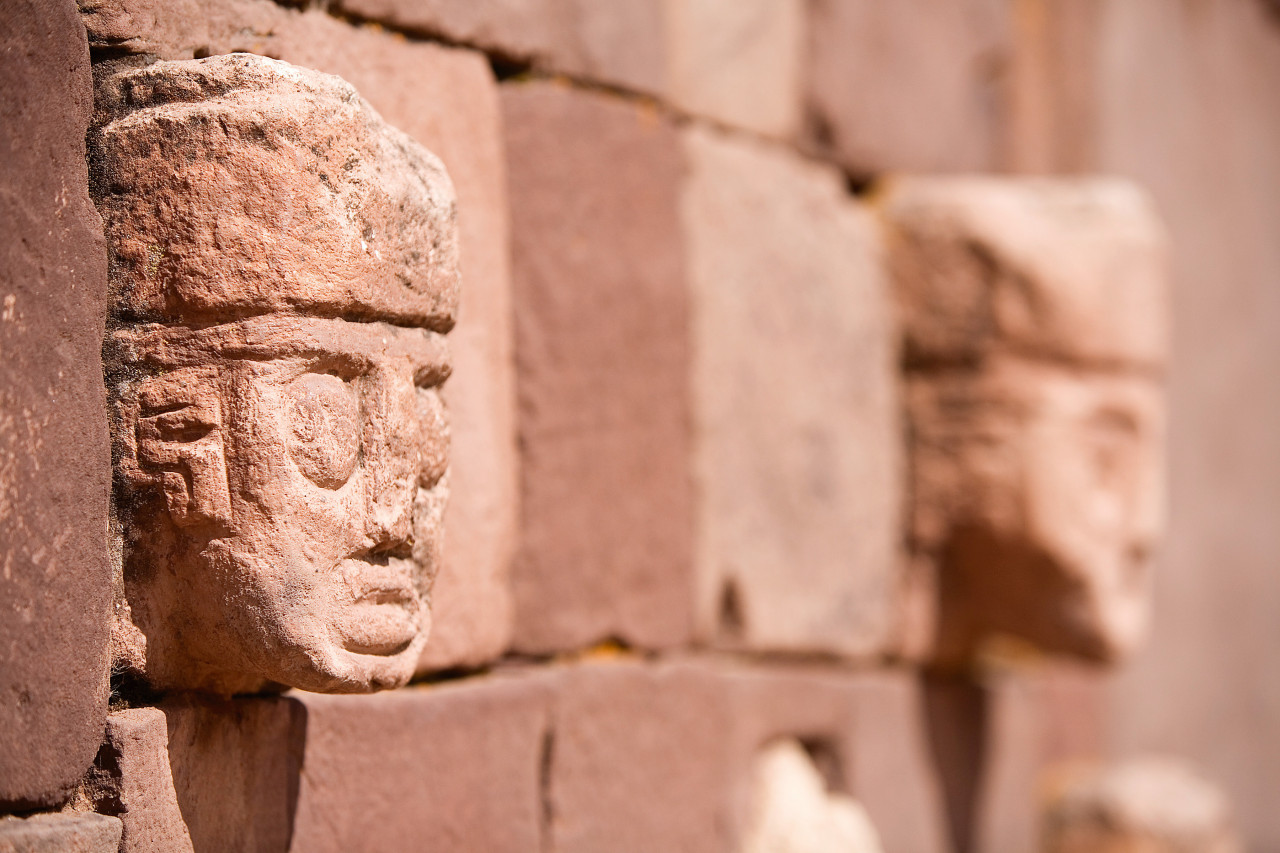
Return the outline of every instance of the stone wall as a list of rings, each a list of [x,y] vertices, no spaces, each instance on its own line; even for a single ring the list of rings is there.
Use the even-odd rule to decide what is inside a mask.
[[[1189,757],[1224,786],[1248,849],[1280,849],[1280,822],[1268,800],[1280,774],[1275,578],[1280,403],[1267,369],[1280,362],[1280,302],[1268,284],[1280,274],[1280,16],[1263,0],[962,0],[332,0],[324,3],[206,0],[14,0],[1,36],[0,218],[0,599],[0,850],[287,850],[736,851],[769,849],[764,754],[779,741],[799,744],[826,797],[806,820],[844,827],[863,814],[888,853],[999,853],[1037,849],[1046,793],[1065,768],[1154,750]],[[364,696],[285,691],[287,674],[239,681],[162,671],[140,646],[127,551],[139,541],[115,420],[126,372],[111,347],[172,309],[125,311],[115,173],[102,169],[100,129],[143,97],[110,81],[241,52],[340,77],[385,121],[442,162],[453,188],[461,285],[456,317],[374,306],[357,319],[448,338],[450,366],[414,375],[419,395],[441,381],[452,444],[429,635],[406,687]],[[1114,445],[1036,425],[1103,395],[1107,442],[1118,432],[1158,460],[1162,439],[1167,386],[1168,459],[1117,477],[1153,517],[1088,527],[1072,499],[1078,470],[1112,471]],[[1133,607],[1145,614],[1149,549],[1156,555],[1151,638],[1090,597],[1114,538],[1137,572]],[[182,240],[187,221],[158,202],[160,226]],[[1167,533],[1158,537],[1163,470],[1169,484]],[[185,192],[177,159],[160,192]],[[284,310],[288,323],[310,311],[306,292]],[[249,187],[269,207],[285,182]]]

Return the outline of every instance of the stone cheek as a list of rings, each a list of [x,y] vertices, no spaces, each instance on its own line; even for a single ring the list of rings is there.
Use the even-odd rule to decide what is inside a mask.
[[[113,265],[114,323],[105,348],[115,447],[122,562],[118,586],[117,667],[136,671],[155,687],[237,694],[282,685],[324,692],[360,692],[402,685],[411,677],[426,642],[448,479],[448,422],[438,389],[451,370],[443,333],[451,326],[457,286],[455,207],[449,178],[434,157],[388,126],[342,80],[258,57],[236,56],[151,65],[104,79],[94,161]],[[157,158],[183,165],[164,178],[147,164]],[[138,239],[156,248],[141,266]]]

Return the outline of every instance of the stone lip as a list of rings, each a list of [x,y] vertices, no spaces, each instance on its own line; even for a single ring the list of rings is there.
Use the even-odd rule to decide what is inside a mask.
[[[439,159],[381,118],[349,84],[339,78],[254,55],[238,54],[196,60],[162,61],[105,75],[99,82],[95,127],[90,136],[94,193],[105,222],[112,270],[113,313],[124,319],[203,324],[274,312],[385,321],[446,332],[454,324],[459,286],[456,198],[450,179]]]

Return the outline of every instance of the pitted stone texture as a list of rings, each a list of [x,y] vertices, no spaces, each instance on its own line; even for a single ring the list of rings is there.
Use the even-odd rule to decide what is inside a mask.
[[[100,48],[155,53],[170,59],[242,51],[268,55],[340,76],[355,86],[384,117],[441,158],[454,182],[462,215],[458,219],[459,256],[467,284],[460,295],[457,323],[450,335],[454,378],[443,391],[451,429],[450,497],[445,519],[443,562],[434,589],[432,632],[419,671],[480,665],[505,651],[511,635],[512,609],[509,576],[515,545],[518,488],[515,437],[515,403],[506,183],[497,84],[483,54],[406,40],[368,28],[353,28],[318,10],[299,13],[265,0],[224,0],[194,4],[179,18],[169,3],[158,9],[152,0],[100,0],[83,11],[92,42]]]
[[[780,738],[797,738],[816,756],[830,787],[845,791],[852,780],[854,709],[847,675],[806,669],[757,668],[690,662],[648,665],[635,661],[591,662],[566,671],[558,678],[553,716],[555,737],[550,754],[549,849],[561,853],[602,850],[625,851],[678,850],[739,851],[750,818],[751,764],[762,747]]]
[[[691,129],[684,138],[689,171],[683,197],[693,321],[696,466],[698,481],[698,634],[704,642],[756,650],[871,656],[884,652],[896,622],[899,514],[902,480],[892,327],[879,233],[869,215],[845,195],[840,175],[776,148]]]
[[[908,365],[969,362],[999,351],[1028,353],[1100,366],[1122,365],[1159,371],[1169,356],[1168,245],[1164,230],[1147,196],[1132,183],[1110,179],[993,178],[985,177],[893,179],[879,202],[889,226],[889,243]]]
[[[676,647],[690,639],[693,595],[688,323],[678,196],[682,165],[678,135],[668,123],[635,104],[548,83],[508,85],[503,93],[511,197],[523,522],[513,584],[516,601],[515,648],[530,653],[582,647],[607,638],[650,648]]]
[[[751,816],[741,849],[742,853],[883,853],[879,839],[864,810],[855,800],[845,795],[830,792],[812,759],[798,742],[784,739],[762,749],[754,764]]]
[[[161,62],[107,77],[99,87],[95,168],[112,266],[113,298],[121,316],[172,322],[207,323],[273,312],[308,312],[322,315],[391,320],[447,331],[453,325],[458,289],[457,213],[453,187],[440,160],[385,123],[345,80],[258,57],[234,55],[186,62]]]
[[[442,333],[451,325],[457,286],[456,212],[451,183],[438,160],[383,120],[340,79],[257,56],[239,55],[122,68],[100,76],[100,123],[93,136],[97,199],[108,227],[117,325],[107,348],[117,450],[124,560],[117,625],[118,663],[159,686],[231,694],[284,685],[355,693],[404,684],[415,670],[426,638],[447,487],[448,427],[438,389],[450,370]],[[199,327],[140,323],[148,315]]]
[[[1045,808],[1043,831],[1045,853],[1202,853],[1238,853],[1244,849],[1234,829],[1229,805],[1223,792],[1183,762],[1169,758],[1139,758],[1109,766],[1077,771],[1069,778],[1059,781],[1059,788]]]
[[[808,42],[804,53],[808,143],[855,174],[870,175],[891,171],[986,171],[998,167],[1002,156],[1002,76],[1012,50],[1008,4],[995,0],[909,0],[887,3],[876,0],[813,0],[808,7]]]
[[[0,35],[0,84],[6,93],[0,111],[0,316],[0,650],[0,811],[55,807],[65,801],[92,760],[106,715],[111,574],[107,542],[110,483],[110,457],[100,355],[106,303],[106,266],[101,224],[89,198],[84,139],[93,101],[88,51],[72,2],[19,2],[6,5]]]
[[[298,852],[419,849],[427,840],[443,849],[537,850],[540,836],[540,777],[547,725],[547,687],[542,676],[494,678],[372,696],[332,698],[309,693],[281,699],[167,702],[160,707],[113,713],[100,765],[99,807],[117,809],[124,824],[123,851],[294,850]]]
[[[663,91],[663,37],[661,0],[427,0],[421,3],[403,0],[339,0],[341,10],[365,18],[475,46],[492,53],[548,71],[559,72],[655,95]]]
[[[805,0],[665,0],[663,7],[665,34],[666,99],[679,110],[780,139],[797,139],[801,124],[801,80],[806,17]]]
[[[96,814],[64,813],[39,814],[26,818],[6,817],[0,818],[0,853],[118,853],[122,828],[119,818]]]

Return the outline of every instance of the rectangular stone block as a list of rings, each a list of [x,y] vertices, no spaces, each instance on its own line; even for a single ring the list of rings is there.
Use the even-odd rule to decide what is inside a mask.
[[[337,4],[344,12],[397,27],[475,46],[501,57],[538,68],[656,95],[663,87],[663,38],[661,0],[424,0],[342,0]]]
[[[0,322],[0,650],[0,811],[53,807],[65,801],[94,757],[107,709],[111,564],[107,543],[111,471],[101,356],[106,304],[106,261],[101,222],[89,198],[85,137],[93,102],[88,50],[73,2],[17,2],[6,6],[0,38],[0,82],[6,94],[0,109]]]
[[[663,6],[665,29],[665,95],[671,104],[682,111],[776,138],[791,140],[799,136],[802,116],[801,80],[806,16],[805,0],[666,0]]]
[[[857,175],[867,176],[886,171],[981,171],[995,169],[1001,158],[1002,73],[1011,51],[1011,5],[998,0],[910,0],[888,3],[877,0],[819,0],[810,4],[804,78],[808,144]]]
[[[712,644],[763,651],[869,656],[886,651],[897,622],[899,509],[903,493],[892,327],[879,233],[868,213],[846,195],[839,173],[778,148],[701,130],[688,130],[683,138],[689,171],[682,198],[691,294],[696,473],[699,485],[697,566],[699,639]]]
[[[560,853],[575,851],[646,851],[659,850],[738,851],[750,804],[753,761],[764,747],[781,738],[793,738],[805,745],[836,790],[846,790],[852,779],[854,712],[850,679],[843,673],[805,668],[751,667],[692,661],[652,665],[630,660],[588,663],[563,672],[557,684],[553,715],[554,737],[550,758],[548,849]]]
[[[677,133],[669,123],[638,104],[551,83],[505,85],[503,99],[511,203],[523,529],[512,581],[516,602],[515,649],[538,654],[584,646],[606,639],[649,648],[676,647],[690,638],[692,605],[692,485],[689,468],[689,334],[679,213],[682,158]]]
[[[122,851],[282,850],[321,851],[438,849],[537,850],[541,829],[541,769],[548,723],[546,683],[538,677],[495,677],[368,696],[327,696],[299,693],[287,698],[181,701],[114,713],[88,790],[98,809],[119,815],[124,827]]]
[[[344,23],[319,11],[299,12],[262,0],[221,0],[189,6],[181,16],[156,6],[154,0],[106,0],[85,10],[84,21],[92,45],[179,59],[241,51],[262,54],[344,77],[389,121],[442,158],[454,183],[460,210],[459,234],[463,284],[458,323],[449,337],[454,371],[444,390],[451,430],[450,498],[445,521],[445,555],[433,596],[434,623],[420,671],[478,666],[504,651],[511,633],[510,565],[515,545],[517,489],[508,222],[497,85],[483,54],[402,39]]]
[[[939,782],[935,760],[927,735],[925,706],[916,673],[905,670],[883,670],[855,675],[853,688],[857,710],[853,747],[852,793],[865,807],[882,840],[884,850],[918,853],[955,853],[950,845],[943,792]]]
[[[66,812],[38,814],[26,818],[8,817],[0,818],[0,853],[117,853],[121,836],[121,822],[117,818],[91,813]]]

